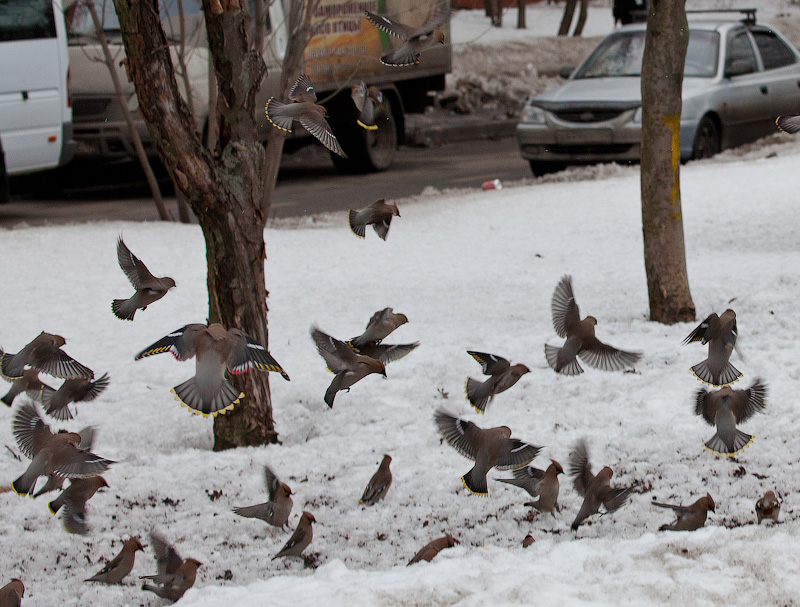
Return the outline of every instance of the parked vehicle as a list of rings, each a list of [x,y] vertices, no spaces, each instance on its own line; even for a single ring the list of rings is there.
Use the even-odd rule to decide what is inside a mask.
[[[404,67],[384,66],[379,60],[394,44],[387,35],[366,20],[364,10],[399,17],[412,24],[421,25],[429,15],[432,4],[426,0],[400,0],[353,2],[346,0],[321,0],[311,22],[316,32],[306,49],[306,70],[318,96],[329,111],[329,123],[348,155],[347,159],[332,155],[335,166],[344,171],[371,171],[387,169],[391,164],[398,142],[403,138],[405,111],[422,111],[428,100],[428,90],[444,90],[444,77],[451,69],[451,46],[447,44],[425,51],[419,65]],[[81,156],[134,157],[133,146],[105,64],[85,7],[79,6],[67,14],[70,33],[70,58],[72,62],[75,133]],[[183,0],[185,47],[184,60],[190,80],[198,130],[205,133],[208,117],[208,48],[199,0]],[[268,2],[266,65],[268,73],[257,99],[257,105],[262,108],[270,96],[279,97],[280,66],[289,36],[286,14],[290,1]],[[383,101],[376,117],[378,130],[366,131],[356,125],[357,111],[352,101],[350,88],[361,80],[378,87],[383,94]],[[181,91],[186,95],[179,65],[180,33],[178,0],[160,0],[161,18],[168,37]],[[124,56],[119,27],[111,0],[94,0],[100,14],[104,14],[104,31],[110,42],[117,67]],[[289,151],[314,140],[303,129],[294,129],[284,148]],[[138,106],[135,91],[119,66],[127,106],[134,111]],[[137,126],[146,149],[155,155],[144,121],[140,119]],[[264,118],[259,135],[264,139],[270,126]]]
[[[0,165],[0,174],[16,175],[54,168],[66,163],[73,157],[75,144],[72,134],[72,113],[69,92],[69,70],[66,29],[61,0],[3,0],[0,4],[0,142],[5,162]]]
[[[747,11],[743,20],[692,18],[689,22],[689,41],[685,64],[680,135],[680,158],[684,160],[710,157],[722,150],[740,145],[777,131],[774,120],[780,114],[798,114],[800,106],[800,54],[780,33],[769,27],[755,24],[755,11]],[[522,157],[528,160],[535,176],[571,165],[605,162],[639,162],[641,150],[641,70],[646,24],[631,24],[609,34],[584,61],[569,76],[568,83],[539,95],[526,103],[521,121],[517,128],[517,137]]]

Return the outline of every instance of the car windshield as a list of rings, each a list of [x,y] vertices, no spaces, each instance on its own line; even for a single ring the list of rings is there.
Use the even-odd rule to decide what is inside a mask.
[[[645,31],[634,31],[612,35],[605,38],[575,74],[574,79],[610,77],[640,77],[645,40]],[[712,77],[716,74],[719,48],[719,36],[717,32],[707,31],[691,31],[684,66],[684,77]]]

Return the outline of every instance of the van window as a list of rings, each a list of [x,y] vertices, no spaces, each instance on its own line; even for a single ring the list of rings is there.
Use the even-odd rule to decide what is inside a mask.
[[[52,0],[0,0],[0,41],[11,41],[50,38],[56,38],[56,28]]]

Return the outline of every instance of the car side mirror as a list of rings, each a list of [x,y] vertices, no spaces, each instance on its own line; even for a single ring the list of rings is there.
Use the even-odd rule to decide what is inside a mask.
[[[558,72],[559,76],[563,79],[568,79],[575,70],[576,66],[568,65],[566,66],[562,66]]]
[[[753,73],[755,69],[751,62],[741,59],[737,59],[730,63],[725,72],[725,76],[729,78],[746,74]]]

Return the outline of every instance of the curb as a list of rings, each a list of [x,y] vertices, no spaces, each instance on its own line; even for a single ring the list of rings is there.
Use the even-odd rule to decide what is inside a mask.
[[[432,118],[428,115],[417,115],[409,114],[406,119],[405,142],[408,146],[429,147],[463,141],[497,139],[514,136],[518,121],[491,119],[474,115],[459,115],[449,116],[443,120]]]

